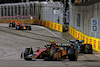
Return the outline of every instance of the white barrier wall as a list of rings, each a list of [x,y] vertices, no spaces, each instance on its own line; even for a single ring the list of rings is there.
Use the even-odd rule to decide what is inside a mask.
[[[69,10],[70,8],[70,25],[69,23],[70,26],[78,31],[79,31],[86,35],[91,37],[100,38],[100,19],[99,21],[100,17],[100,2],[95,3],[90,5],[84,6],[79,6],[71,5],[70,3],[69,7],[70,6]],[[98,18],[98,32],[91,32],[91,18]],[[79,17],[80,23],[78,20],[78,16],[81,16]],[[79,23],[81,24],[78,24]]]
[[[56,23],[64,25],[63,20],[63,3],[59,2],[53,2],[47,1],[49,2],[44,1],[46,2],[33,1],[32,2],[28,2],[18,3],[12,3],[0,4],[0,19],[37,19],[46,21],[50,21]]]

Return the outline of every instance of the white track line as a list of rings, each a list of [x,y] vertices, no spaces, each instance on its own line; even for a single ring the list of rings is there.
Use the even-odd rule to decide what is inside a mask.
[[[98,57],[100,57],[100,55],[94,54],[92,54]]]
[[[67,40],[59,36],[53,32],[48,29],[44,27],[40,27],[42,26],[39,27],[48,31],[54,35],[55,36],[66,42],[69,42]]]

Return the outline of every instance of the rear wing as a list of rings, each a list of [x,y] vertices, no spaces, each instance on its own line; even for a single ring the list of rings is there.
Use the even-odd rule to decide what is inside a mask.
[[[67,47],[72,45],[70,44],[68,44],[56,43],[56,46],[61,47]],[[45,45],[48,46],[52,46],[50,45]]]
[[[70,44],[68,44],[56,43],[57,46],[62,47],[67,47],[72,45]]]
[[[68,42],[75,43],[75,42],[82,43],[85,41],[83,40],[68,40]]]

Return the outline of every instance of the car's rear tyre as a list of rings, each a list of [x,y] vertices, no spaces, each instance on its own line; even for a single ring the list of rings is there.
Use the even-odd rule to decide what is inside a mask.
[[[29,26],[29,30],[31,30],[31,26]]]
[[[53,58],[55,53],[57,52],[58,48],[54,49],[53,48],[50,52],[50,57]]]
[[[78,57],[78,50],[73,49],[75,48],[70,48],[68,51],[68,57],[70,61],[77,61]]]
[[[92,45],[91,45],[87,44],[89,45],[85,45],[84,54],[92,54],[93,53],[92,49]]]
[[[16,26],[16,30],[20,30],[20,26]]]

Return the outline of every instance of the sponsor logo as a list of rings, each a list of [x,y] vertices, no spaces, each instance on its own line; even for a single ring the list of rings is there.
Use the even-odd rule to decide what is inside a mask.
[[[46,26],[46,22],[45,21],[43,25]]]
[[[71,35],[72,33],[72,28],[71,30]]]
[[[58,30],[62,29],[61,28],[60,24],[59,26],[58,24]]]
[[[82,39],[82,33],[81,35],[81,41]]]
[[[47,23],[48,28],[50,24],[51,23]]]
[[[100,41],[98,41],[98,48],[100,51]]]
[[[92,46],[92,39],[90,39],[90,43]]]
[[[51,23],[51,28],[53,28],[53,23]]]
[[[77,36],[77,31],[76,33],[76,38]]]
[[[96,40],[94,40],[94,48],[96,48]]]
[[[70,32],[70,26],[69,28],[69,34]]]
[[[78,40],[80,36],[80,33],[78,33]]]
[[[57,27],[56,23],[54,26],[55,30]]]
[[[85,40],[85,36],[83,36],[83,40]]]
[[[74,37],[74,33],[75,33],[73,29],[73,35]]]
[[[88,37],[86,37],[86,43],[88,43]]]

